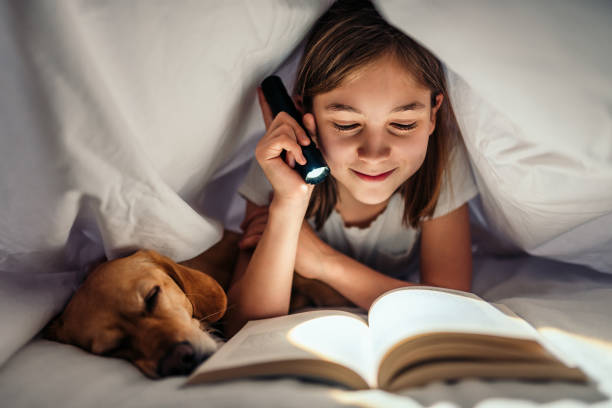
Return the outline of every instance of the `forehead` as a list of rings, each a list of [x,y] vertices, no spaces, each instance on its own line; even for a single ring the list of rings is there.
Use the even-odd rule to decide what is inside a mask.
[[[80,309],[86,309],[93,314],[103,314],[106,309],[117,310],[125,310],[139,306],[146,291],[155,285],[170,280],[163,267],[145,258],[139,257],[129,257],[108,262],[101,265],[92,272],[83,285],[76,293],[71,303],[76,303]]]
[[[314,101],[315,109],[320,109],[331,103],[340,103],[349,105],[360,109],[369,107],[384,108],[396,107],[418,101],[428,106],[431,93],[429,89],[422,84],[394,57],[383,57],[351,73],[339,86],[328,92],[315,96]]]
[[[386,54],[353,70],[342,82],[340,87],[355,85],[355,82],[360,83],[374,81],[376,84],[387,83],[412,87],[425,88],[424,84],[420,83],[415,76],[400,59],[392,55]]]
[[[130,286],[136,280],[154,276],[158,277],[166,273],[163,266],[148,257],[138,253],[131,256],[110,261],[103,264],[94,270],[88,280],[100,286],[112,285],[116,287],[120,287],[124,285]]]

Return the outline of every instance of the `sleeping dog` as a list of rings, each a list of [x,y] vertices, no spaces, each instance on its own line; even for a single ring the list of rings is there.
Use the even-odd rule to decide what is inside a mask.
[[[122,358],[131,362],[150,378],[189,374],[202,361],[214,352],[220,344],[218,337],[211,333],[211,325],[223,317],[227,308],[226,292],[238,257],[240,234],[226,231],[221,241],[197,257],[179,264],[151,250],[139,251],[130,256],[103,263],[94,269],[73,296],[61,314],[49,324],[44,333],[46,338],[78,346],[94,354]],[[337,305],[341,296],[321,282],[303,278],[295,274],[291,305],[292,311],[307,306]]]
[[[236,257],[238,234],[226,233],[223,240],[197,258],[178,264],[154,251],[139,251],[130,256],[103,263],[93,270],[71,299],[60,316],[53,320],[44,332],[46,338],[75,345],[95,354],[123,358],[132,362],[146,375],[153,378],[190,373],[198,364],[217,349],[219,341],[211,332],[210,325],[223,317],[227,306],[227,298],[222,285],[227,285],[233,268],[233,261]]]

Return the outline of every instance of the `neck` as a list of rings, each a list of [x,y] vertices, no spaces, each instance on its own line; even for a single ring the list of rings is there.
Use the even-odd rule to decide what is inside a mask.
[[[338,185],[338,201],[335,208],[340,214],[345,226],[350,227],[367,228],[386,207],[390,199],[389,198],[383,202],[376,204],[366,204],[357,200],[347,191],[342,187]]]

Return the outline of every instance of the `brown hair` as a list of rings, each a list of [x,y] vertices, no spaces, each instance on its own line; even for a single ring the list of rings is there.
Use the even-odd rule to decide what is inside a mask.
[[[359,69],[385,55],[392,55],[400,61],[419,83],[431,90],[431,106],[435,105],[437,95],[442,93],[445,97],[437,114],[436,128],[429,139],[425,160],[419,170],[398,188],[404,199],[403,223],[416,228],[421,220],[432,215],[438,199],[443,175],[448,159],[448,146],[452,135],[459,132],[455,117],[447,97],[443,66],[437,58],[415,41],[386,22],[369,0],[339,0],[317,21],[310,33],[298,69],[294,92],[301,97],[303,110],[311,113],[313,96],[330,91],[339,86],[348,77]],[[336,183],[332,176],[315,187],[306,216],[314,216],[317,229],[321,228],[336,204],[337,198]]]

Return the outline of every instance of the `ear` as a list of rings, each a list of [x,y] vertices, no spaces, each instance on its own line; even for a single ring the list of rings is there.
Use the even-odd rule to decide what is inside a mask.
[[[432,105],[430,120],[430,128],[429,135],[431,135],[435,129],[436,124],[437,120],[437,114],[440,108],[444,98],[444,96],[442,93],[438,93],[435,97],[435,104]]]
[[[195,317],[212,323],[219,320],[225,313],[227,305],[227,298],[225,293],[217,281],[205,273],[176,263],[170,259],[157,253],[150,251],[153,258],[163,266],[168,274],[177,284],[183,291],[193,306]]]
[[[317,148],[320,148],[318,141],[316,121],[314,116],[312,113],[308,113],[303,116],[303,123],[311,139],[314,141]]]
[[[297,109],[302,115],[304,114],[303,99],[300,95],[294,95],[293,97],[294,103]]]

